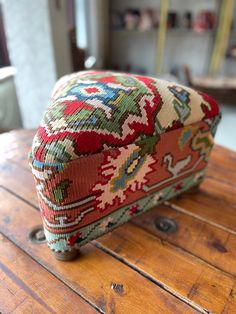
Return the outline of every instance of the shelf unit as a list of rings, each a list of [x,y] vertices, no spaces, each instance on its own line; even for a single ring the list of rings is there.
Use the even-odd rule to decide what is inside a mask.
[[[158,43],[158,28],[146,31],[119,29],[112,28],[110,32],[110,66],[123,71],[129,69],[133,72],[140,72],[149,75],[157,75],[156,68],[156,63]],[[216,36],[216,30],[207,30],[203,32],[197,32],[193,29],[178,28],[174,29],[167,29],[165,47],[163,61],[163,73],[167,73],[174,69],[179,68],[186,63],[190,66],[194,74],[199,75],[207,74],[207,70],[209,66],[215,38]],[[217,13],[219,13],[221,3],[217,0],[200,0],[197,2],[193,0],[169,0],[169,8],[171,11],[175,10],[181,14],[191,8],[194,14],[203,9],[213,10]],[[110,0],[110,13],[116,11],[122,12],[126,9],[131,8],[156,8],[160,7],[161,0],[148,0],[144,1],[140,0],[126,2],[121,0]],[[226,59],[226,64],[220,72],[226,74],[236,71],[236,65],[229,67],[227,64],[229,59]],[[235,30],[230,34],[231,42],[236,41],[236,32]]]

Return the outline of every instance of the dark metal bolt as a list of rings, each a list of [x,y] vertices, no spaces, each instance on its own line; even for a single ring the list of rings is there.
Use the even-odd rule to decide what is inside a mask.
[[[38,230],[35,235],[36,240],[39,241],[44,241],[45,239],[45,235],[43,230]]]
[[[157,218],[156,218],[154,222],[157,229],[160,231],[168,234],[176,232],[178,228],[177,222],[173,219],[166,217],[162,216]]]
[[[46,238],[44,233],[43,226],[41,225],[39,226],[37,226],[33,228],[32,229],[29,233],[29,235],[28,235],[31,242],[36,243],[42,243],[46,242]]]

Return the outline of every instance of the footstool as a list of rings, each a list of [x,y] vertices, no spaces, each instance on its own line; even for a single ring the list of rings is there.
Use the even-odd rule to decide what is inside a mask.
[[[102,71],[85,71],[66,76],[59,80],[53,91],[51,99],[34,139],[30,156],[30,163],[35,180],[45,233],[48,245],[58,259],[68,260],[74,258],[78,251],[79,247],[153,207],[191,188],[198,186],[203,180],[206,167],[213,144],[213,139],[220,117],[219,109],[215,100],[204,94],[179,84],[144,76]]]

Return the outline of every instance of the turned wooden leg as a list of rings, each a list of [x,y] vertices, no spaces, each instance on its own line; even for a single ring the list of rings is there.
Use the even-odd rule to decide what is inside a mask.
[[[193,194],[197,193],[199,191],[200,185],[201,184],[198,184],[190,188],[186,191],[186,193]]]
[[[79,250],[77,249],[72,249],[71,251],[61,252],[59,252],[53,251],[53,253],[56,259],[62,261],[69,261],[73,260],[78,256],[79,252]]]

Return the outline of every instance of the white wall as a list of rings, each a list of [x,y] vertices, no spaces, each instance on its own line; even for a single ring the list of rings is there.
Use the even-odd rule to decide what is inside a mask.
[[[17,73],[15,79],[16,88],[19,102],[22,113],[23,123],[24,127],[29,128],[35,127],[38,125],[44,110],[47,104],[49,96],[56,79],[56,74],[51,37],[51,32],[49,23],[48,6],[47,0],[34,1],[30,0],[4,0],[2,5],[7,41],[11,64],[16,67]]]
[[[69,38],[68,29],[67,12],[67,8],[66,6],[67,2],[62,0],[59,2],[49,0],[48,3],[49,7],[50,21],[52,37],[54,57],[56,70],[56,74],[57,78],[59,78],[64,75],[72,72],[72,67],[71,54]]]
[[[93,56],[97,59],[95,67],[100,68],[106,66],[107,54],[107,50],[109,27],[108,4],[108,0],[75,0],[75,5],[77,36],[77,45],[81,48],[86,50],[87,56]]]

